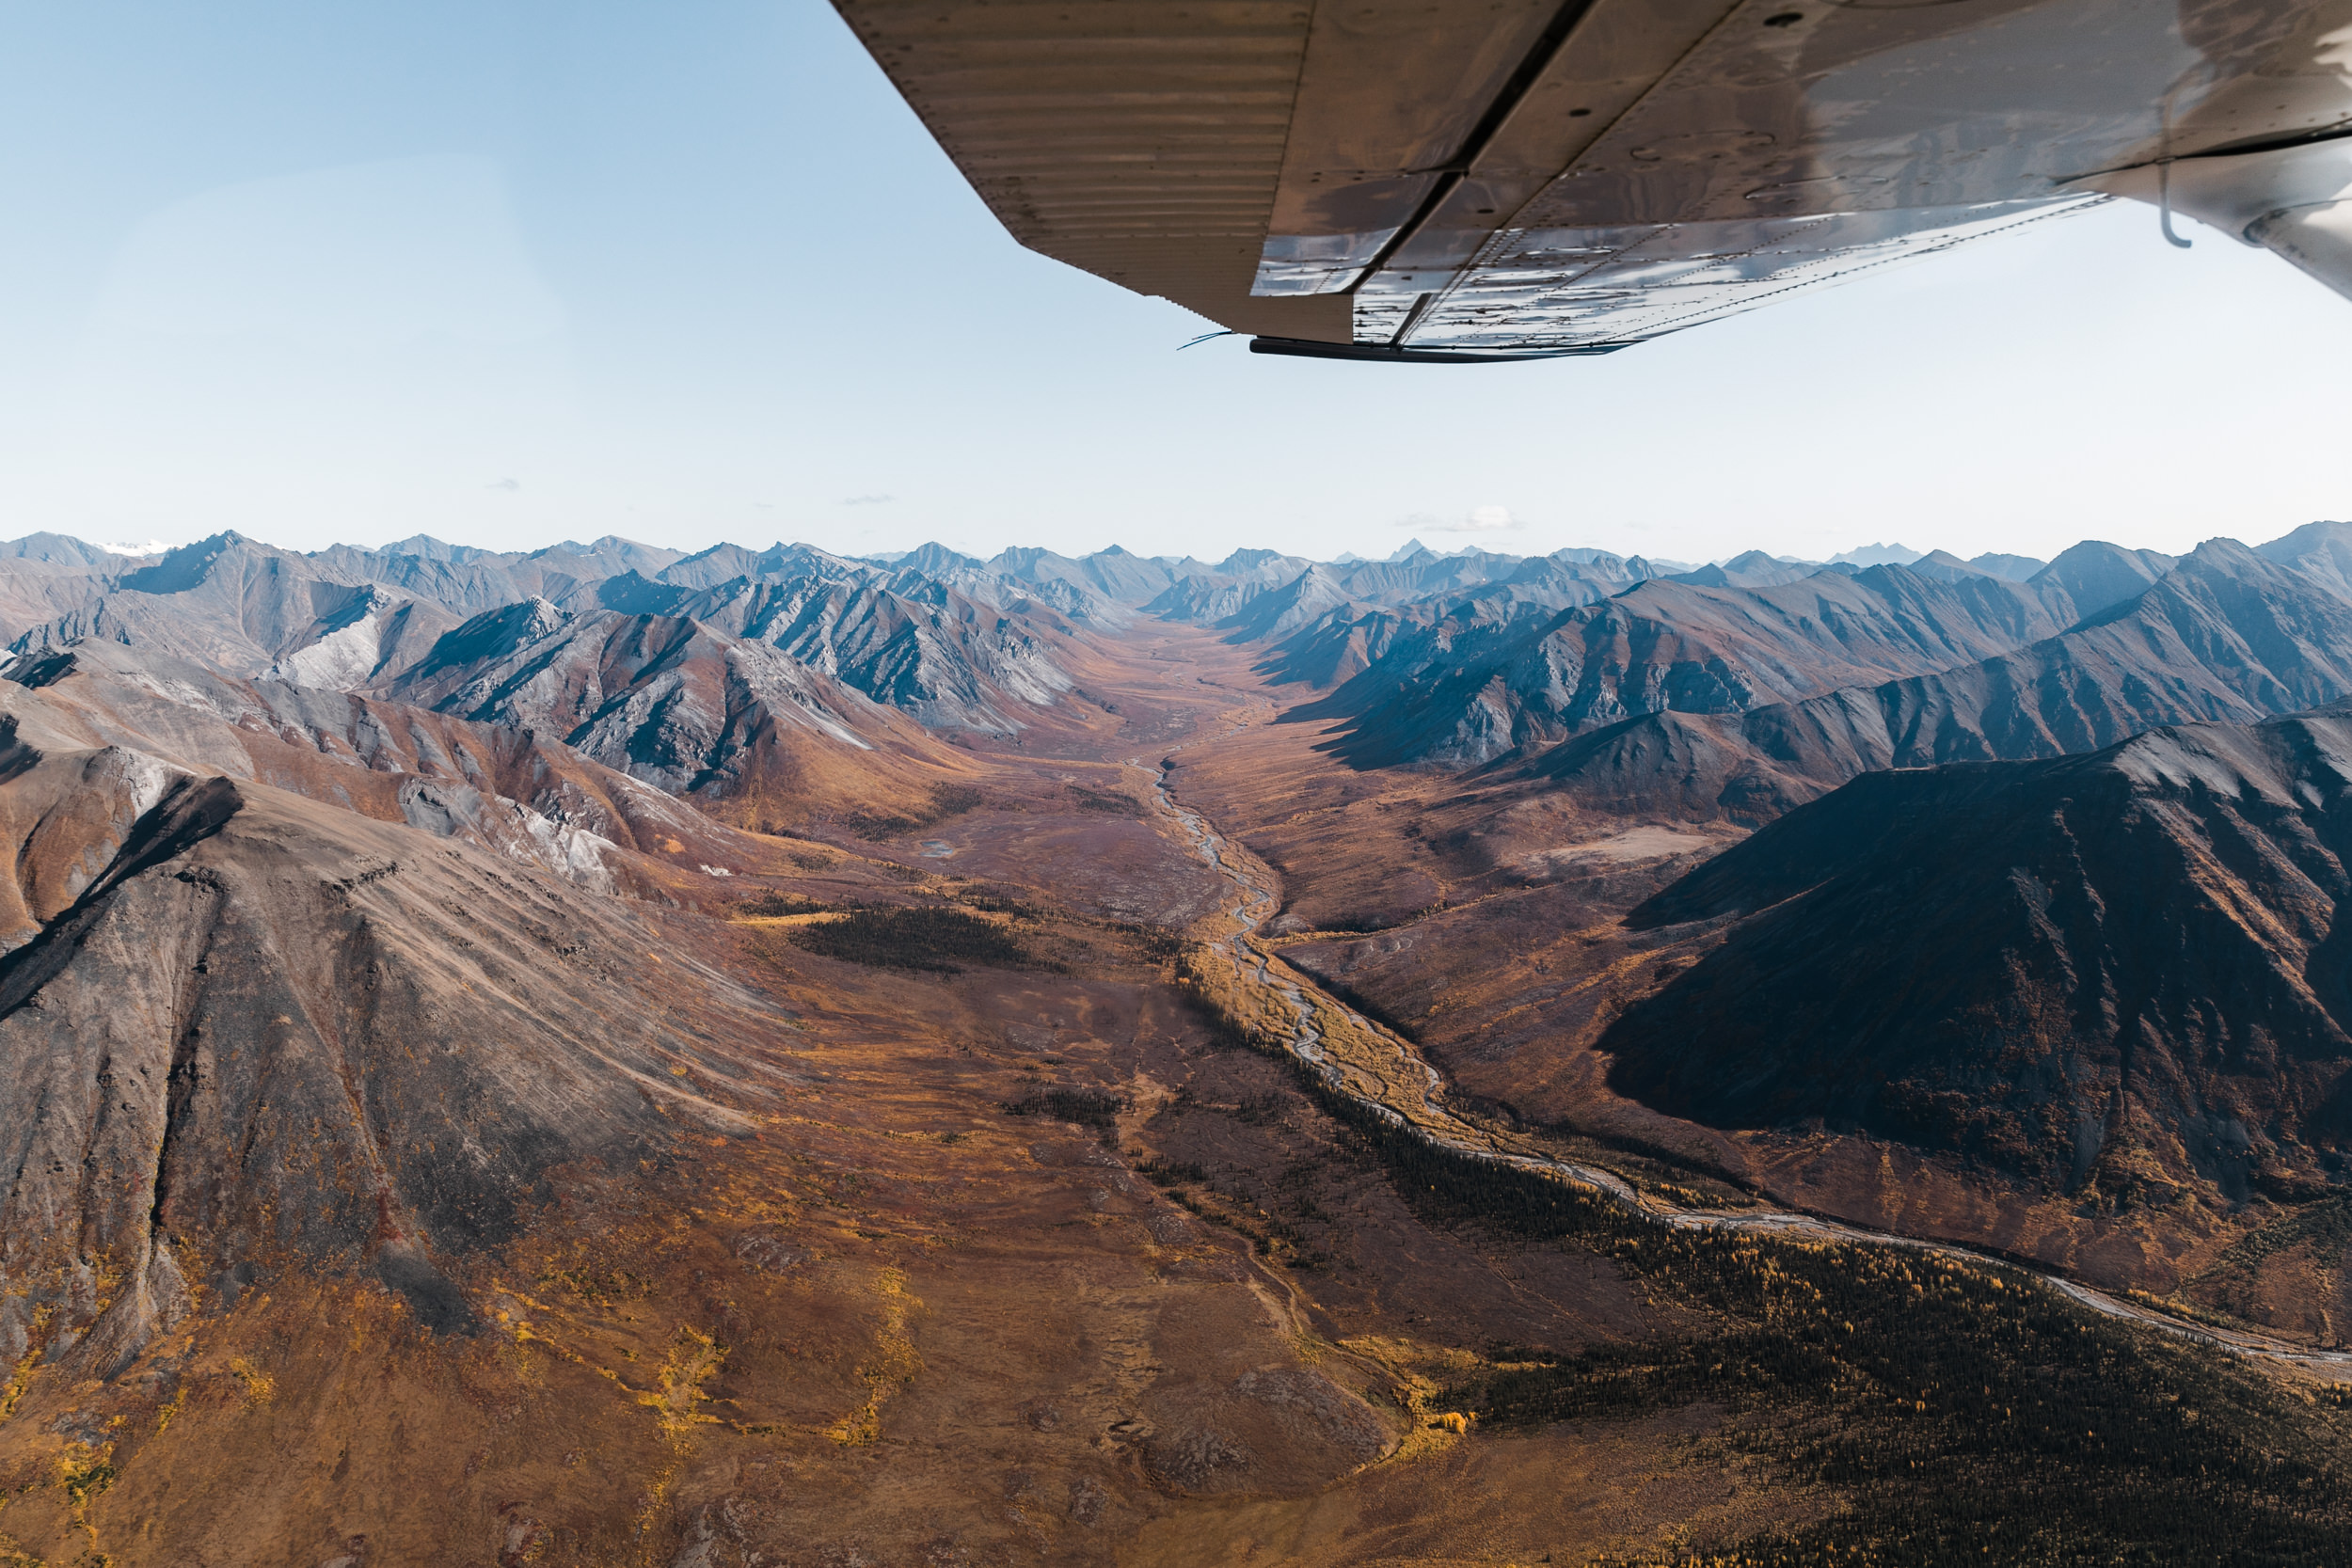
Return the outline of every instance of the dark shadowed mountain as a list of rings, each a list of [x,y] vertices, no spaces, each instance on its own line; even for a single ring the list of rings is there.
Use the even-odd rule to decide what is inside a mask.
[[[2343,916],[2352,879],[2352,721],[2312,716],[2246,726],[2164,727],[2087,757],[1873,773],[1786,816],[1643,905],[1629,922],[1641,929],[1688,926],[1697,960],[1608,1030],[1612,1084],[1655,1106],[1721,1126],[1774,1127],[1810,1121],[1968,1157],[2046,1188],[2161,1201],[2182,1184],[2209,1183],[2230,1200],[2321,1185],[2352,1151],[2352,926]]]

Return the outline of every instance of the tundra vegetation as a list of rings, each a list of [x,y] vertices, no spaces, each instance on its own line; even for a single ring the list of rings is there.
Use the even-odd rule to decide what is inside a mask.
[[[1728,1414],[1710,1444],[1770,1465],[1780,1487],[1824,1490],[1839,1502],[1815,1521],[1670,1559],[1608,1559],[1606,1568],[1666,1561],[1709,1568],[2107,1563],[2259,1566],[2337,1562],[2352,1531],[2352,1389],[2281,1378],[2215,1347],[2163,1337],[2088,1310],[2020,1271],[1973,1256],[1670,1227],[1579,1185],[1445,1149],[1334,1093],[1279,1048],[1262,1024],[1235,1017],[1186,962],[1190,995],[1219,1042],[1278,1055],[1297,1089],[1347,1129],[1350,1148],[1379,1165],[1424,1223],[1479,1232],[1499,1244],[1561,1248],[1605,1259],[1660,1296],[1694,1309],[1706,1326],[1694,1332],[1571,1350],[1497,1344],[1436,1401],[1507,1434],[1563,1422],[1612,1423],[1698,1406]],[[1172,1188],[1208,1173],[1163,1166],[1147,1173]]]

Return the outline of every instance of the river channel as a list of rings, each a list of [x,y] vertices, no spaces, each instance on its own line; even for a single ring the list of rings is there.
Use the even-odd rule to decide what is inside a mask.
[[[2288,1364],[2352,1382],[2352,1352],[2311,1350],[2257,1335],[2190,1324],[2054,1274],[1953,1243],[1863,1228],[1816,1215],[1775,1210],[1710,1211],[1679,1208],[1646,1196],[1613,1172],[1537,1152],[1498,1148],[1495,1135],[1464,1119],[1445,1104],[1445,1079],[1411,1044],[1290,971],[1278,974],[1255,937],[1279,906],[1277,889],[1244,861],[1201,813],[1177,800],[1168,788],[1169,763],[1128,762],[1150,778],[1156,807],[1184,832],[1204,862],[1230,883],[1237,899],[1229,912],[1235,928],[1222,939],[1244,980],[1268,993],[1293,1021],[1284,1048],[1330,1089],[1402,1129],[1459,1155],[1535,1172],[1598,1193],[1661,1226],[1688,1229],[1713,1229],[1909,1249],[1970,1259],[2024,1274],[2092,1311],[2250,1357]],[[1351,1033],[1375,1043],[1373,1060],[1356,1052],[1343,1060],[1329,1048],[1318,1011],[1346,1019]],[[1248,727],[1245,720],[1221,733],[1170,751],[1212,743]]]

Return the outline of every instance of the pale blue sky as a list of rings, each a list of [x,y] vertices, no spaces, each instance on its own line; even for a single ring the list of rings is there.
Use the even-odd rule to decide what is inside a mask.
[[[299,547],[425,532],[505,547],[613,531],[680,547],[797,538],[860,553],[938,540],[983,553],[1009,543],[1218,554],[1242,545],[1385,555],[1410,534],[1524,552],[1581,544],[1695,560],[1753,546],[1816,557],[1873,540],[2044,554],[2085,535],[2174,550],[2218,532],[2264,540],[2316,516],[2351,516],[2352,302],[2209,230],[2185,254],[2162,244],[2152,211],[2125,205],[1594,361],[1428,368],[1267,360],[1226,339],[1175,354],[1204,324],[1020,249],[1001,231],[821,0],[139,4],[0,5],[0,529],[179,542],[227,527]],[[1513,527],[1447,533],[1502,509]]]

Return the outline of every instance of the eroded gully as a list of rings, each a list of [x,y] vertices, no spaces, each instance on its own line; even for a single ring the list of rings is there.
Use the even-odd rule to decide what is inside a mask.
[[[1279,974],[1253,938],[1279,903],[1271,880],[1235,853],[1201,813],[1177,800],[1167,786],[1170,764],[1130,758],[1127,764],[1149,776],[1156,807],[1182,831],[1206,863],[1231,884],[1238,899],[1227,911],[1234,928],[1220,941],[1245,983],[1270,996],[1292,1021],[1285,1049],[1327,1087],[1385,1120],[1451,1152],[1561,1180],[1601,1195],[1653,1223],[1678,1229],[1711,1229],[1898,1248],[1965,1258],[2023,1273],[2091,1311],[2228,1351],[2352,1380],[2352,1352],[2315,1351],[2253,1334],[2193,1325],[2063,1277],[1953,1243],[1863,1228],[1806,1213],[1767,1210],[1730,1212],[1681,1209],[1646,1197],[1615,1174],[1518,1146],[1457,1116],[1444,1104],[1445,1080],[1406,1041],[1283,967]],[[1339,1052],[1317,1014],[1344,1021],[1357,1048]],[[1218,733],[1171,749],[1167,754],[1222,739],[1248,728],[1246,719]]]

